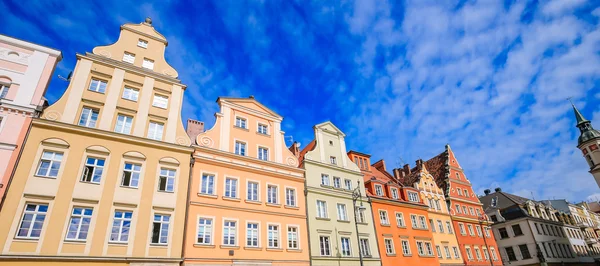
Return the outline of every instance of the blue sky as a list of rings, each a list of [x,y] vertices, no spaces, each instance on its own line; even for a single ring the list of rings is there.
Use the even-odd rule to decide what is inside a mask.
[[[600,129],[600,2],[580,0],[526,1],[374,1],[162,1],[142,3],[131,1],[80,1],[77,5],[67,1],[37,1],[29,2],[6,0],[0,2],[3,11],[0,33],[62,50],[64,58],[54,74],[66,76],[75,66],[75,53],[90,52],[95,46],[113,43],[118,37],[120,24],[132,22],[138,23],[151,16],[154,25],[169,41],[166,58],[179,72],[181,80],[188,85],[182,116],[205,121],[211,128],[217,108],[215,101],[218,96],[254,97],[284,117],[283,130],[295,140],[306,145],[313,137],[312,126],[329,119],[347,133],[347,148],[372,154],[373,161],[383,158],[390,169],[420,158],[427,159],[443,151],[445,144],[449,142],[478,194],[486,188],[502,187],[504,191],[535,198],[565,198],[574,201],[600,196],[600,190],[587,170],[587,165],[576,147],[577,130],[567,97],[572,97],[584,115]],[[52,103],[64,92],[67,83],[54,77],[46,96]]]

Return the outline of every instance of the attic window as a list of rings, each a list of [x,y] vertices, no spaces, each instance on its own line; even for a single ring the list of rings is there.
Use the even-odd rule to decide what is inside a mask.
[[[329,140],[329,143],[332,147],[333,145],[333,141]]]
[[[148,42],[144,40],[140,39],[138,41],[138,47],[145,48],[149,47],[148,46]]]
[[[135,60],[135,54],[133,54],[128,52],[124,52],[123,59],[124,62],[132,63],[133,64]]]
[[[493,199],[492,197],[491,204],[489,204],[493,207],[496,207],[497,205],[497,199],[499,198],[495,197]]]

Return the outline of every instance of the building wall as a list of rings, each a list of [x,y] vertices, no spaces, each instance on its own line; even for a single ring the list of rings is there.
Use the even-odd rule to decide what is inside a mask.
[[[185,242],[184,260],[186,265],[225,265],[238,264],[309,265],[309,241],[307,232],[306,211],[304,193],[304,170],[297,168],[298,162],[296,158],[284,145],[284,133],[280,129],[281,117],[252,98],[219,98],[218,102],[221,108],[214,126],[209,130],[197,136],[194,157],[195,163],[193,167]],[[201,218],[212,221],[211,240],[206,243],[198,241],[198,225]],[[234,246],[224,242],[224,221],[233,221],[236,225],[236,238]],[[247,223],[258,223],[258,248],[247,244]],[[268,225],[278,226],[279,247],[269,247],[268,234]],[[290,247],[288,241],[288,225],[298,229],[298,248]],[[237,195],[233,197],[225,195],[227,178],[237,180]],[[248,197],[248,182],[258,183],[258,196],[256,201]],[[277,186],[277,203],[269,203],[267,197],[268,186]],[[209,185],[203,183],[202,177],[210,175],[214,178],[213,193],[200,189]],[[235,154],[235,144],[237,140],[246,144],[246,155]],[[289,204],[286,200],[286,189],[294,189],[295,205]],[[258,147],[265,148],[269,151],[266,160],[258,159]],[[236,126],[236,118],[245,119],[246,128]],[[266,135],[257,131],[259,123],[268,127]]]
[[[342,132],[329,122],[325,122],[314,127],[315,131],[316,146],[305,154],[304,165],[307,189],[307,209],[309,229],[311,259],[312,265],[359,265],[358,244],[351,191],[343,189],[345,179],[351,180],[352,189],[356,188],[358,181],[362,180],[363,176],[358,167],[347,157],[344,136]],[[362,205],[365,209],[365,223],[358,223],[358,237],[368,239],[371,258],[364,258],[364,265],[381,265],[376,239],[371,208],[367,201],[364,186],[360,184],[359,189],[362,196]],[[321,236],[329,237],[331,256],[321,256],[319,242]],[[348,237],[350,241],[351,255],[347,257],[341,257],[340,241],[341,237]],[[318,218],[317,213],[317,200],[326,201],[328,218]],[[338,221],[337,212],[337,204],[345,204],[348,221]],[[321,174],[327,174],[330,180],[330,185],[321,185]],[[342,188],[333,188],[333,177],[340,177]],[[336,158],[336,164],[332,164],[330,160],[331,155]]]
[[[42,96],[45,92],[52,74],[56,65],[62,58],[60,51],[52,49],[6,36],[0,34],[0,85],[5,86],[8,90],[5,97],[0,102],[0,203],[8,186],[10,178],[30,125],[32,117],[37,117],[38,113],[37,108],[43,106]]]

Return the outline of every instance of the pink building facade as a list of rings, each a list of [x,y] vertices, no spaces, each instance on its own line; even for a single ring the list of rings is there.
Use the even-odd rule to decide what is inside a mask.
[[[50,79],[57,64],[62,58],[60,51],[6,36],[0,34],[0,207],[11,176],[33,117],[37,117],[45,102],[44,94],[48,86]]]

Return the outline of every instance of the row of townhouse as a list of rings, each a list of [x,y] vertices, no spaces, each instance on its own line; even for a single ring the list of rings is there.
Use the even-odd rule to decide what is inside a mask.
[[[43,97],[53,71],[61,57],[59,51],[0,35],[0,165],[2,201],[0,207],[0,258],[3,265],[64,264],[81,265],[472,265],[502,265],[501,257],[481,204],[449,146],[440,154],[426,161],[419,160],[413,169],[406,165],[389,173],[383,160],[372,163],[369,154],[347,150],[344,133],[329,121],[314,126],[314,140],[302,148],[296,143],[287,147],[281,125],[283,118],[253,98],[220,97],[216,100],[220,108],[213,128],[205,130],[202,122],[189,119],[185,130],[181,116],[185,85],[179,80],[177,71],[167,63],[164,56],[168,41],[153,26],[150,18],[141,24],[122,24],[119,40],[110,45],[95,47],[91,53],[77,54],[77,62],[65,93],[53,105],[47,106]]]

